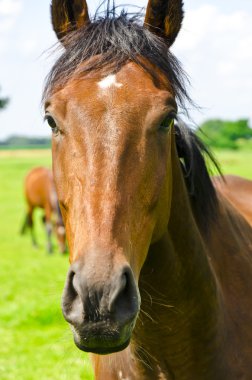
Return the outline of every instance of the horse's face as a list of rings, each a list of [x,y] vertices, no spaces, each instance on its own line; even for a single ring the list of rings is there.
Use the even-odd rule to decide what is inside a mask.
[[[96,346],[98,341],[101,347],[110,344],[110,339],[115,348],[119,347],[129,339],[140,305],[137,281],[151,242],[158,239],[164,234],[168,220],[169,199],[170,189],[168,171],[169,141],[169,129],[176,111],[176,104],[169,88],[157,89],[149,75],[135,64],[129,63],[115,75],[98,76],[77,81],[70,81],[65,88],[54,95],[48,103],[46,112],[57,124],[53,140],[53,162],[55,183],[67,231],[72,266],[65,292],[63,305],[65,316],[75,326],[77,342],[87,348]],[[90,336],[89,340],[80,340],[85,336]]]
[[[110,353],[123,349],[129,342],[140,306],[138,279],[151,243],[160,239],[165,232],[168,223],[171,188],[169,164],[170,136],[169,130],[176,112],[176,103],[168,81],[160,74],[158,86],[148,73],[133,62],[125,64],[116,74],[107,71],[70,79],[64,88],[54,93],[46,103],[46,113],[48,121],[53,129],[53,167],[58,196],[66,229],[70,252],[71,265],[63,297],[63,311],[65,318],[72,324],[76,345],[83,350],[101,353]]]

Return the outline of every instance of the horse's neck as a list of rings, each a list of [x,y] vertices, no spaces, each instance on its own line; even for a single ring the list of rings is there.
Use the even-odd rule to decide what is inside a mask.
[[[138,377],[134,356],[132,354],[133,351],[130,345],[128,348],[121,352],[109,355],[103,356],[99,355],[91,354],[91,358],[94,370],[95,376],[95,380],[138,380],[142,379]]]
[[[134,334],[134,338],[137,354],[146,365],[139,365],[143,372],[141,379],[163,378],[168,379],[222,379],[221,375],[216,377],[216,373],[221,373],[216,355],[220,348],[221,338],[218,334],[221,318],[218,294],[214,277],[210,267],[204,242],[194,219],[181,170],[179,160],[175,157],[173,164],[173,192],[170,219],[168,230],[163,239],[151,247],[140,277],[140,288],[142,299],[142,311]]]

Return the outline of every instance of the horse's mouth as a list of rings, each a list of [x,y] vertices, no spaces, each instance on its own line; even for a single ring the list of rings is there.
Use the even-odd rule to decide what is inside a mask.
[[[103,346],[99,347],[100,346],[94,347],[90,347],[86,346],[75,339],[75,343],[78,348],[83,351],[101,355],[106,355],[118,352],[123,350],[126,349],[130,342],[130,337],[126,342],[118,346],[114,346],[104,347]]]
[[[124,350],[128,346],[130,342],[131,336],[132,331],[134,327],[134,323],[128,324],[122,328],[117,328],[109,329],[107,326],[104,330],[104,324],[102,324],[103,327],[99,326],[99,322],[98,324],[92,324],[91,326],[87,326],[80,332],[75,328],[73,328],[74,341],[76,345],[80,350],[97,354],[104,355],[110,354]]]

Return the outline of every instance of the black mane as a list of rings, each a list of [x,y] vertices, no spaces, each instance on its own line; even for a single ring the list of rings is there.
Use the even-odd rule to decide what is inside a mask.
[[[186,90],[187,77],[179,62],[169,49],[168,41],[152,33],[142,25],[140,14],[129,16],[123,10],[118,17],[115,13],[115,7],[112,11],[108,10],[103,18],[96,16],[90,24],[70,33],[63,41],[65,49],[53,67],[48,76],[44,92],[44,99],[57,89],[63,87],[70,78],[75,74],[79,75],[109,67],[111,71],[117,72],[126,62],[132,61],[149,71],[138,57],[143,57],[161,70],[169,80],[174,92],[176,99],[182,109],[186,113],[186,103],[193,104]],[[216,214],[217,206],[217,197],[206,167],[204,156],[205,153],[218,169],[218,166],[211,154],[199,139],[182,121],[178,120],[176,127],[176,139],[178,153],[182,161],[182,167],[189,194],[196,219],[202,227],[207,226],[209,221],[213,219]],[[100,56],[95,60],[87,61],[94,56]],[[156,80],[155,72],[150,73]],[[81,64],[86,61],[85,65]]]
[[[207,159],[211,165],[212,164],[215,170],[222,175],[220,167],[211,152],[194,132],[179,118],[177,118],[177,122],[175,126],[176,144],[178,155],[181,161],[181,165],[191,202],[196,220],[204,233],[208,232],[210,223],[216,220],[218,205],[217,195],[209,174],[206,163]]]

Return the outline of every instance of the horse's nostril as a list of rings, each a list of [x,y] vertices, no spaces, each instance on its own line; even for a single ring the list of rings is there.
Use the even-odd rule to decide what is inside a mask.
[[[116,323],[122,326],[129,323],[135,318],[139,308],[139,300],[137,288],[131,269],[127,266],[120,269],[114,274],[111,280],[103,283],[99,279],[95,281],[90,277],[87,269],[79,265],[74,265],[69,272],[64,290],[62,302],[62,308],[63,314],[66,320],[77,328],[82,328],[86,322],[91,323],[96,323],[104,321],[107,319],[112,323]]]
[[[78,296],[78,293],[75,282],[76,282],[75,276],[75,272],[71,270],[70,270],[68,274],[67,280],[65,286],[63,294],[62,303],[62,310],[65,318],[70,322],[70,316],[72,312],[74,302]]]
[[[115,288],[110,297],[109,308],[109,310],[112,314],[115,310],[117,301],[120,297],[122,297],[127,287],[127,283],[128,281],[126,273],[125,273],[119,278],[120,279],[116,281]]]
[[[76,296],[79,292],[79,285],[77,281],[77,277],[75,273],[73,273],[71,277],[72,290],[74,294],[75,292]]]
[[[62,311],[65,319],[71,324],[76,327],[82,325],[84,321],[84,315],[83,298],[84,296],[81,291],[81,286],[78,274],[74,271],[70,269],[67,279],[65,287],[63,294],[62,303]]]
[[[69,289],[70,295],[71,296],[76,296],[78,294],[76,284],[76,276],[74,271],[72,271],[69,273],[69,277],[67,282],[69,283],[67,284]]]
[[[114,281],[113,292],[111,293],[109,305],[109,312],[115,316],[121,318],[125,319],[129,319],[135,316],[138,310],[138,298],[136,285],[130,268],[126,268],[121,275],[121,276]]]
[[[121,292],[123,292],[127,290],[128,284],[128,276],[126,272],[125,274],[123,274],[121,282]]]

